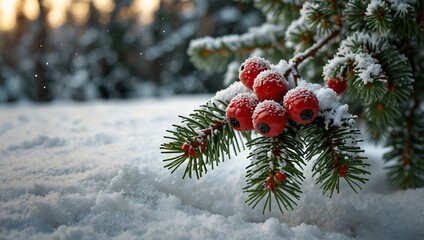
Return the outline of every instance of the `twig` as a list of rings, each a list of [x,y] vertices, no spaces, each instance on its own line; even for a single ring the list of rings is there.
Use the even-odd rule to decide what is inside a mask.
[[[295,77],[295,84],[297,85],[298,74],[297,71],[298,68],[301,63],[310,57],[314,56],[320,48],[321,48],[340,33],[340,29],[337,29],[327,36],[327,37],[323,38],[307,49],[303,52],[296,55],[291,59],[289,61],[289,66],[288,68],[283,75],[286,79],[290,73],[294,73]]]

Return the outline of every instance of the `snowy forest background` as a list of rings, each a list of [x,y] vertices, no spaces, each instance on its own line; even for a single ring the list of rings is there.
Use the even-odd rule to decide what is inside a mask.
[[[0,0],[0,48],[0,102],[11,102],[22,99],[37,101],[48,101],[58,99],[72,99],[77,100],[142,97],[186,93],[196,93],[215,92],[222,88],[222,77],[195,70],[186,53],[190,39],[206,36],[217,36],[246,32],[249,27],[259,25],[265,20],[262,14],[251,4],[220,0],[208,1],[181,1],[165,0],[161,1],[143,0],[63,0],[59,1],[43,0]]]

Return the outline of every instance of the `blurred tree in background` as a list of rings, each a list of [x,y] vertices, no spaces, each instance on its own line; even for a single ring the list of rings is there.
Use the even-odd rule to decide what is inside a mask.
[[[0,102],[8,102],[24,99],[36,101],[47,101],[55,99],[68,99],[83,100],[101,98],[127,98],[144,96],[186,93],[214,92],[222,87],[222,81],[217,81],[217,76],[196,71],[189,61],[186,52],[190,39],[206,36],[215,36],[241,33],[246,31],[249,27],[261,24],[264,19],[260,12],[248,4],[222,0],[199,0],[187,1],[165,0],[0,0]]]

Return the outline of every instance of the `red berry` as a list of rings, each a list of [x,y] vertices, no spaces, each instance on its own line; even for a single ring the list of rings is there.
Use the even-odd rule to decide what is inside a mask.
[[[265,70],[271,69],[270,68],[270,63],[266,60],[264,58],[258,57],[252,57],[247,59],[246,59],[244,63],[240,66],[239,73],[239,78],[241,81],[247,88],[252,89],[254,81],[254,80],[259,73]]]
[[[346,165],[342,164],[344,165],[341,165],[339,170],[338,175],[340,177],[345,177],[347,174],[347,169]]]
[[[190,148],[187,152],[187,155],[191,157],[196,157],[197,155],[197,153],[195,149],[191,147]]]
[[[286,111],[280,104],[272,100],[265,100],[257,105],[253,114],[253,125],[256,131],[262,135],[268,137],[274,137],[279,135],[285,128],[287,120],[287,116]]]
[[[239,93],[231,100],[226,110],[226,117],[232,128],[239,131],[245,131],[253,129],[252,119],[252,115],[254,110],[256,106],[259,102],[255,95],[251,93]]]
[[[334,78],[326,81],[326,85],[333,90],[339,95],[344,92],[347,88],[347,81],[343,80],[339,78]]]
[[[274,181],[273,178],[269,177],[266,180],[265,184],[265,188],[266,188],[271,191],[274,192],[277,190],[277,186]]]
[[[286,174],[283,172],[277,172],[275,175],[276,180],[279,182],[283,182],[286,178]]]
[[[284,106],[287,111],[288,117],[295,122],[301,124],[307,124],[312,122],[316,117],[318,113],[319,107],[319,103],[317,98],[315,94],[307,89],[301,88],[294,88],[289,91],[284,98]]]
[[[288,90],[288,82],[284,79],[283,75],[278,72],[274,70],[266,70],[262,72],[255,78],[253,86],[253,90],[260,101],[267,100],[273,100],[278,102],[282,101],[284,96]]]
[[[186,151],[190,149],[190,144],[188,142],[184,142],[183,146],[182,144],[182,149]]]

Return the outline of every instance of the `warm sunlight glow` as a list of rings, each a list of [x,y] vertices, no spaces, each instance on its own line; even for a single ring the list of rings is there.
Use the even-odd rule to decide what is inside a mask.
[[[13,29],[16,25],[17,21],[16,17],[17,9],[19,2],[18,0],[0,0],[0,31],[8,31]]]
[[[93,3],[94,5],[100,12],[105,13],[110,13],[115,7],[115,2],[112,0],[93,0]]]
[[[93,6],[100,12],[98,21],[103,24],[109,23],[111,19],[111,13],[115,8],[115,2],[119,2],[119,0],[42,0],[0,0],[0,31],[12,31],[17,25],[17,18],[22,15],[31,21],[36,20],[40,15],[40,3],[46,10],[46,19],[49,26],[53,28],[59,27],[67,22],[70,15],[74,22],[81,25],[86,23],[90,17],[90,7]],[[123,6],[119,11],[117,15],[120,21],[127,21],[131,18],[135,17],[143,24],[149,24],[153,19],[155,11],[159,8],[161,0],[133,0],[130,6]],[[184,10],[192,8],[192,4],[184,5]],[[181,0],[182,3],[191,2],[186,0]]]
[[[50,27],[56,28],[60,26],[66,22],[67,18],[65,14],[62,11],[54,9],[54,10],[49,11],[48,15],[47,16],[47,21]]]
[[[158,9],[160,4],[160,0],[134,0],[132,6],[133,11],[137,13],[138,13],[140,22],[146,24],[150,23],[153,19],[154,15],[154,12]]]
[[[132,12],[131,8],[127,7],[123,7],[119,12],[119,16],[120,20],[125,21],[129,19],[132,15]]]
[[[58,27],[65,23],[67,20],[67,11],[71,4],[71,0],[44,0],[44,5],[48,7],[50,9],[47,16],[48,25],[54,28]]]
[[[30,20],[34,20],[39,16],[40,12],[39,4],[37,0],[25,0],[23,3],[22,8],[23,14]]]
[[[78,3],[74,3],[71,8],[71,13],[75,21],[79,24],[83,24],[87,22],[89,18],[89,10],[90,6],[88,2],[76,2]]]

